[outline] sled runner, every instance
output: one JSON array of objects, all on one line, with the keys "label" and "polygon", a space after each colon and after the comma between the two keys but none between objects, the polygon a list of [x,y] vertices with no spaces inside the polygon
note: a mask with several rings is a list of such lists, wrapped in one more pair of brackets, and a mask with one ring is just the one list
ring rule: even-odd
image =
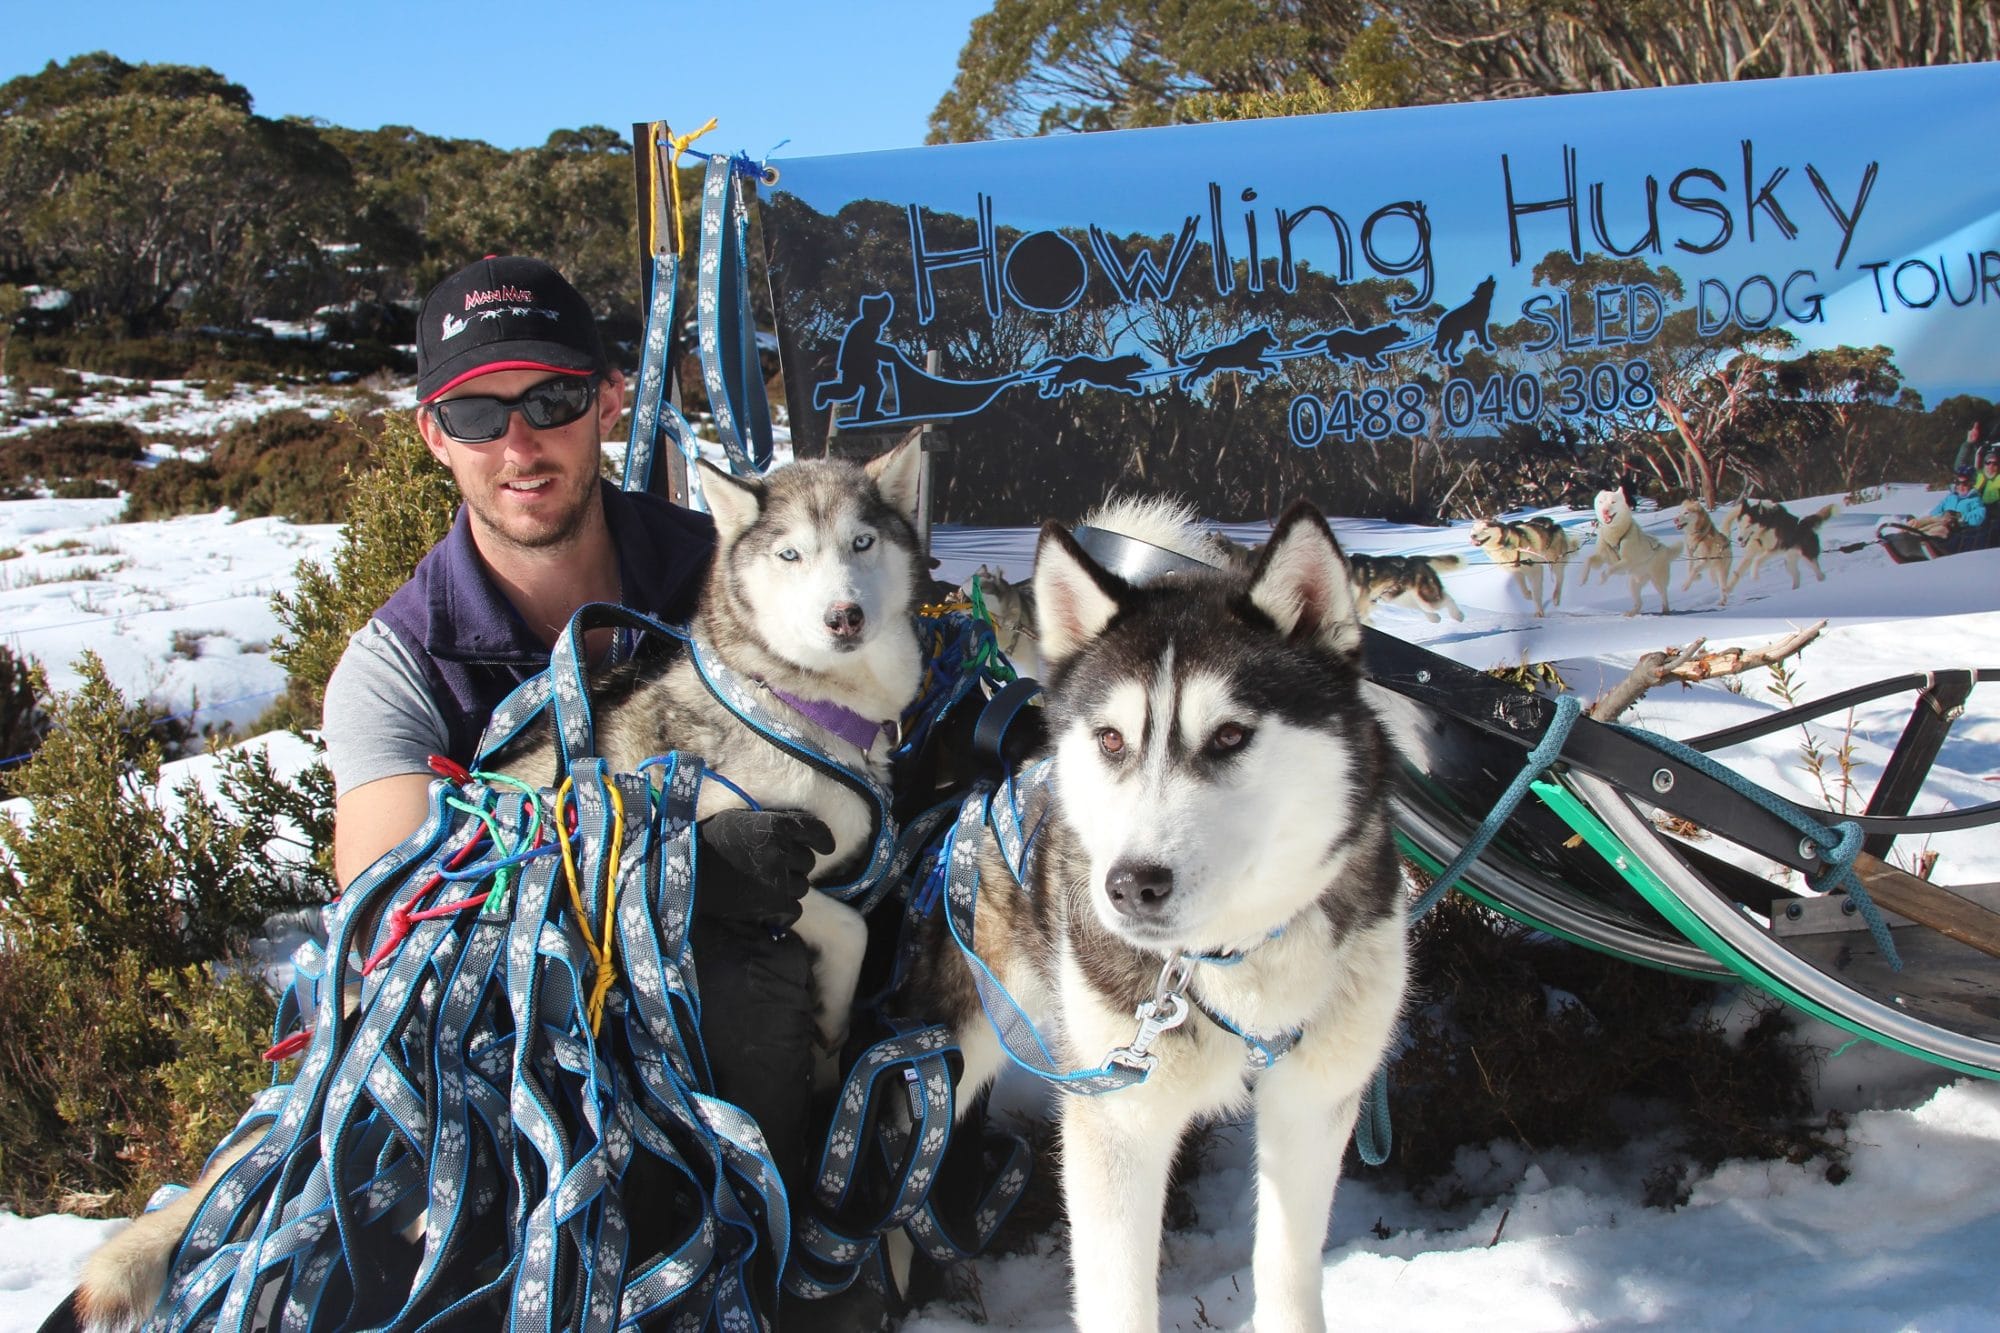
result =
[{"label": "sled runner", "polygon": [[[1561,758],[1458,883],[1475,898],[1531,926],[1642,963],[1699,975],[1740,977],[1840,1027],[1965,1073],[2000,1075],[2000,885],[1934,886],[1888,863],[1899,837],[1989,826],[2000,820],[2000,801],[1946,813],[1914,814],[1925,778],[1974,683],[2000,681],[2000,670],[1955,670],[1891,678],[1682,744],[1580,717],[1562,745]],[[1399,797],[1399,829],[1410,851],[1435,867],[1449,860],[1491,810],[1497,792],[1552,723],[1552,702],[1379,632],[1368,631],[1368,672],[1406,723],[1406,780]],[[1909,720],[1865,814],[1842,816],[1798,806],[1753,786],[1709,757],[1739,743],[1875,699],[1914,693]],[[1814,887],[1790,888],[1745,862],[1792,869]],[[1699,842],[1663,831],[1658,813],[1708,835]]]}]

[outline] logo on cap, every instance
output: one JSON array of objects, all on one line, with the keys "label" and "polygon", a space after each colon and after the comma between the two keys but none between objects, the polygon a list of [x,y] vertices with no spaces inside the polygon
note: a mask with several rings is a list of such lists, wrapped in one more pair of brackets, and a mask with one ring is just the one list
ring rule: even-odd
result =
[{"label": "logo on cap", "polygon": [[530,290],[507,285],[503,285],[495,289],[487,290],[473,290],[466,293],[464,307],[468,312],[476,306],[496,301],[503,301],[513,304],[531,304],[535,299],[534,293]]}]

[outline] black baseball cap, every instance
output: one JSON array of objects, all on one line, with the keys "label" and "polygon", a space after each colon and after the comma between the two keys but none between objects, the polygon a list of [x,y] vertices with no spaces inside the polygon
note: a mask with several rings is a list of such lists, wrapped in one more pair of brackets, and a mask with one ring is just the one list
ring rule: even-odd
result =
[{"label": "black baseball cap", "polygon": [[426,298],[418,320],[418,398],[425,403],[476,375],[502,370],[537,369],[577,375],[601,373],[607,364],[593,313],[581,294],[550,265],[538,259],[516,256],[485,256],[440,282]]}]

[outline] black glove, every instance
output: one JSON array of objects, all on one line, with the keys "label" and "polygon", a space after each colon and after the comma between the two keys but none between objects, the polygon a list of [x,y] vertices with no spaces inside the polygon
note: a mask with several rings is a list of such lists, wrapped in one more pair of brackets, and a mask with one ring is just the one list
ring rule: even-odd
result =
[{"label": "black glove", "polygon": [[789,928],[799,917],[816,853],[831,853],[836,842],[828,826],[805,811],[731,809],[712,816],[696,825],[697,857],[696,915],[700,919],[750,922],[770,928]]}]

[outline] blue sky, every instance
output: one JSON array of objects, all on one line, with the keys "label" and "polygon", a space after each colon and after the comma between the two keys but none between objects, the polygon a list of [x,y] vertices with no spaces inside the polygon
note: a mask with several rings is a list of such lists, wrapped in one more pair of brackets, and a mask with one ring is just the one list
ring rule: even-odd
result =
[{"label": "blue sky", "polygon": [[475,5],[376,0],[298,7],[227,0],[103,0],[89,4],[14,2],[0,6],[0,81],[100,48],[129,61],[207,65],[248,88],[260,114],[314,116],[355,129],[402,123],[439,136],[478,138],[508,149],[539,144],[555,129],[602,123],[625,133],[634,121],[664,119],[680,130],[715,115],[720,123],[701,148],[764,156],[785,139],[780,156],[805,156],[913,146],[923,141],[929,112],[949,85],[972,18],[990,8],[990,0],[785,0],[558,5],[491,0]]}]

